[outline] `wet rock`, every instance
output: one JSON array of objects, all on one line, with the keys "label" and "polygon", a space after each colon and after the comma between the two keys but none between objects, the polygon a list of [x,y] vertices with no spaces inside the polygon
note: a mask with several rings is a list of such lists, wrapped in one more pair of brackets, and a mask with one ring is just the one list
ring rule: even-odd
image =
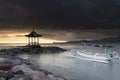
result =
[{"label": "wet rock", "polygon": [[3,77],[0,77],[0,80],[7,80]]},{"label": "wet rock", "polygon": [[32,60],[25,60],[24,63],[28,65],[32,70],[39,70],[40,66],[39,64],[38,66],[38,63]]},{"label": "wet rock", "polygon": [[65,80],[63,78],[59,77],[55,80]]},{"label": "wet rock", "polygon": [[[5,80],[3,79],[8,80],[65,80],[60,77],[57,77],[52,74],[53,73],[46,71],[48,70],[40,69],[40,65],[38,65],[38,63],[32,60],[28,60],[17,57],[18,54],[36,54],[47,53],[47,54],[51,53],[55,53],[55,54],[66,50],[56,47],[44,47],[34,48],[28,47],[26,48],[20,48],[6,49],[0,50],[1,55],[7,59],[3,60],[3,62],[0,62],[0,63],[7,64],[11,64],[14,66],[10,67],[10,65],[6,68],[4,69],[9,69],[9,72],[8,70],[6,71],[0,71],[0,80]],[[8,68],[9,67],[11,68]]]},{"label": "wet rock", "polygon": [[0,64],[0,70],[5,70],[6,71],[11,70],[11,69],[14,65],[13,64],[3,63],[4,64]]},{"label": "wet rock", "polygon": [[38,63],[34,61],[31,61],[30,59],[31,65],[30,63],[31,69],[35,70],[39,70],[40,68],[40,67],[39,63]]},{"label": "wet rock", "polygon": [[6,80],[7,78],[7,80],[15,76],[14,75],[11,71],[8,71],[7,74]]},{"label": "wet rock", "polygon": [[23,65],[17,65],[15,66],[10,70],[15,73],[18,71],[23,71],[24,73],[31,72],[33,70],[31,69],[27,66]]},{"label": "wet rock", "polygon": [[[13,77],[14,75],[14,74],[8,71],[0,71],[0,77],[2,77],[8,80],[9,79]],[[1,79],[0,78],[0,80],[1,80]]]},{"label": "wet rock", "polygon": [[8,49],[4,49],[0,50],[1,55],[4,55],[15,56],[19,54],[40,54],[45,53],[43,54],[48,53],[46,54],[52,53],[56,53],[54,54],[65,51],[67,50],[57,47],[34,47],[36,48],[32,47],[25,47],[23,48],[16,48]]},{"label": "wet rock", "polygon": [[13,73],[16,75],[24,75],[24,72],[21,70],[19,70]]},{"label": "wet rock", "polygon": [[26,75],[31,76],[29,77],[33,80],[45,80],[47,77],[44,73],[39,71],[35,71],[30,68],[28,67],[30,66],[23,64],[25,65],[18,65],[14,67],[13,67],[11,71],[15,73],[18,73],[16,72],[21,71],[23,75],[23,73]]},{"label": "wet rock", "polygon": [[54,74],[49,74],[48,76],[48,80],[66,80],[62,78],[60,77],[56,77],[52,75]]},{"label": "wet rock", "polygon": [[25,75],[16,75],[12,78],[8,80],[32,80],[29,76]]},{"label": "wet rock", "polygon": [[46,71],[48,70],[41,69],[39,70],[47,75],[48,75],[53,73]]},{"label": "wet rock", "polygon": [[[54,77],[52,73],[48,72],[47,70],[41,69],[38,68],[39,66],[38,64],[37,67],[35,67],[36,66],[36,63],[33,61],[32,60],[24,60],[24,59],[19,59],[19,58],[16,58],[17,59],[20,60],[23,63],[19,65],[16,65],[10,71],[0,71],[0,77],[3,77],[3,79],[5,79],[5,80],[64,80],[64,79],[62,79],[61,77],[55,77],[55,76]],[[13,62],[10,60],[10,62]],[[10,63],[6,61],[7,63]],[[15,58],[13,60],[15,60]],[[36,70],[35,68],[37,68]],[[35,68],[32,67],[35,67]],[[22,60],[22,61],[21,60]],[[34,63],[34,64],[33,64]],[[0,80],[1,80],[1,79]]]},{"label": "wet rock", "polygon": [[23,62],[19,60],[19,59],[11,57],[12,58],[6,58],[4,61],[0,62],[0,63],[7,64],[19,65]]},{"label": "wet rock", "polygon": [[33,71],[33,72],[29,74],[31,76],[32,80],[47,80],[47,76],[42,72],[38,71]]},{"label": "wet rock", "polygon": [[17,65],[23,64],[21,63],[23,62],[17,59],[12,60],[14,59],[10,60],[12,63],[12,64]]},{"label": "wet rock", "polygon": [[49,74],[48,76],[48,80],[56,80],[56,79],[53,75]]},{"label": "wet rock", "polygon": [[0,77],[7,77],[7,73],[4,71],[0,71]]}]

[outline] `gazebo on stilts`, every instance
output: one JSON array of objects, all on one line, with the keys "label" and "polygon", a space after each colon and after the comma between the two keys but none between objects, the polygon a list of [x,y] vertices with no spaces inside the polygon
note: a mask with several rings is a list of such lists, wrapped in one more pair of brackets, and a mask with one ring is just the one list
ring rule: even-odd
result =
[{"label": "gazebo on stilts", "polygon": [[33,30],[32,32],[27,35],[24,36],[28,37],[28,46],[31,47],[40,47],[39,40],[40,36],[41,37],[43,36],[37,33]]}]

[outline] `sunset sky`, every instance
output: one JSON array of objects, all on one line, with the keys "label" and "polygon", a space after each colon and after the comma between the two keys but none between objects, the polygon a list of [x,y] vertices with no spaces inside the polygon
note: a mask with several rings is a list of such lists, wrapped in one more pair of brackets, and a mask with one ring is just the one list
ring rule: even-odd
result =
[{"label": "sunset sky", "polygon": [[115,37],[120,37],[120,0],[0,0],[0,43],[26,43],[28,39],[23,36],[29,33],[33,30],[42,35],[44,36],[40,38],[41,43],[47,43],[58,42],[62,41],[62,42],[66,41],[83,40],[90,40]]}]

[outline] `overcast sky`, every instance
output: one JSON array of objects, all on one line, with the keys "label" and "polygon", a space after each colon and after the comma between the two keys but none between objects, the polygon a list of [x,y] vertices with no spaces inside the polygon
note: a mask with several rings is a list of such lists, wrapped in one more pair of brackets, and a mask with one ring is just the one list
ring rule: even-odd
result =
[{"label": "overcast sky", "polygon": [[15,37],[20,37],[19,34],[26,33],[27,33],[34,29],[35,30],[39,33],[43,35],[44,38],[59,40],[80,40],[85,39],[89,40],[94,39],[99,39],[113,37],[118,37],[120,33],[120,0],[0,0],[0,31],[1,35],[0,38],[9,37],[9,35],[7,34],[14,33],[20,33]]}]

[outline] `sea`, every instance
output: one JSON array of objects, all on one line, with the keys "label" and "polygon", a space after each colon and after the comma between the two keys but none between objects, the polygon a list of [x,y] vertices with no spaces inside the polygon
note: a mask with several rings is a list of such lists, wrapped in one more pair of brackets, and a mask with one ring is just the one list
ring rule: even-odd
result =
[{"label": "sea", "polygon": [[[112,61],[107,64],[105,63],[93,62],[95,61],[84,60],[63,55],[64,53],[65,52],[59,53],[53,54],[54,53],[46,54],[36,54],[28,55],[29,54],[19,55],[19,57],[21,57],[25,59],[29,59],[37,61],[41,68],[45,69],[51,72],[57,76],[61,76],[67,79],[68,80],[120,80],[120,59],[116,59],[110,60]],[[75,49],[79,49],[77,50],[81,49],[86,50],[97,51],[99,52],[103,50],[104,53],[104,48],[102,48],[96,47],[98,48],[91,46],[84,46],[73,44],[75,45],[71,44],[41,44],[41,46],[57,46],[65,49],[68,50],[68,54],[70,50]],[[109,49],[112,50],[110,51],[117,53],[120,57],[120,46],[116,45],[118,46],[115,46]],[[18,45],[18,44],[13,44],[15,45],[10,44],[10,45],[7,44],[7,46],[14,46],[18,46]],[[24,44],[20,44],[22,45],[19,45],[20,46],[21,46]],[[26,45],[25,43],[24,46],[25,45]]]}]

